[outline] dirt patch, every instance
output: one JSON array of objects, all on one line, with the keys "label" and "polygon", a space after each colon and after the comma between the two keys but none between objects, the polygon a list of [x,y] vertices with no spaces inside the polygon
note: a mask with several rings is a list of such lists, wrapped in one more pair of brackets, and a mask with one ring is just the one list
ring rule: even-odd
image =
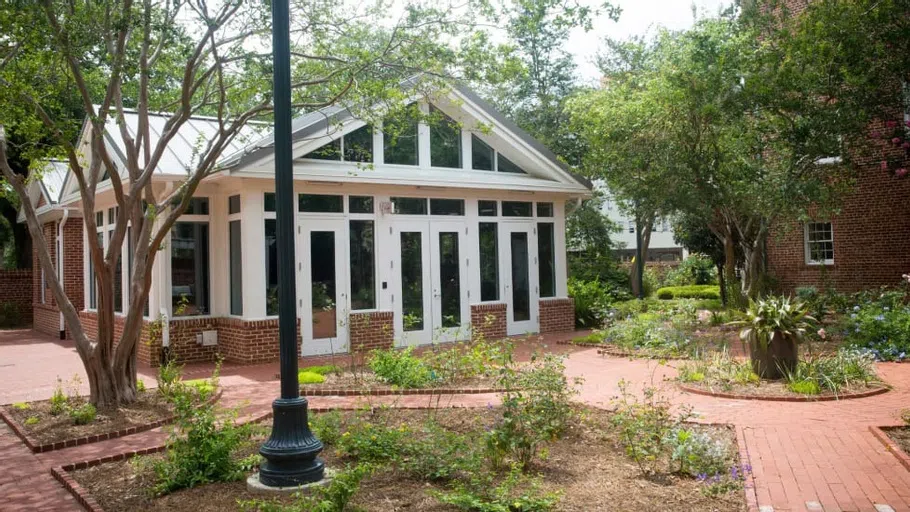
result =
[{"label": "dirt patch", "polygon": [[901,449],[904,453],[910,455],[910,426],[906,426],[904,427],[883,429],[888,435]]},{"label": "dirt patch", "polygon": [[[669,474],[654,478],[642,477],[637,467],[618,447],[609,423],[609,413],[598,409],[584,409],[580,418],[574,420],[564,437],[548,445],[548,456],[532,469],[543,479],[543,490],[563,492],[557,511],[585,512],[603,510],[629,510],[656,511],[674,510],[724,512],[746,510],[742,491],[734,491],[717,498],[706,497],[701,490],[701,484],[692,479]],[[148,490],[154,484],[150,460],[157,455],[133,461],[108,464],[72,473],[76,480],[109,512],[141,510],[208,512],[238,509],[238,501],[260,498],[247,492],[245,482],[214,484],[181,491],[162,497],[152,497]],[[439,503],[428,491],[445,490],[444,486],[415,479],[394,469],[384,469],[364,480],[353,504],[368,512],[406,511],[425,512],[453,512],[459,509]],[[405,424],[418,425],[434,414],[439,423],[449,430],[480,435],[499,415],[499,411],[479,410],[443,410],[435,411],[386,410],[377,412],[377,418],[391,425]],[[340,468],[348,461],[339,460],[332,446],[327,446],[323,455],[329,467]],[[721,427],[704,427],[716,429],[735,446],[735,436],[732,430]],[[243,449],[239,456],[255,452],[259,441]],[[345,412],[342,417],[350,417],[354,412]]]},{"label": "dirt patch", "polygon": [[51,414],[51,401],[27,402],[27,408],[16,407],[16,405],[4,406],[5,411],[13,417],[28,436],[38,442],[45,444],[99,434],[111,433],[124,429],[141,426],[169,417],[173,414],[173,409],[154,391],[141,392],[135,402],[116,408],[98,408],[95,421],[85,425],[75,425],[67,412],[56,415]]}]

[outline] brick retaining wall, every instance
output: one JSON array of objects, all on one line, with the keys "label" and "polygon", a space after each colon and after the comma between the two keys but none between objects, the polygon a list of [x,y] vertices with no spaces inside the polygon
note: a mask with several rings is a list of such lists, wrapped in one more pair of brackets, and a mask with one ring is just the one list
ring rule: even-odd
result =
[{"label": "brick retaining wall", "polygon": [[565,332],[574,330],[575,317],[574,298],[546,298],[540,300],[540,334],[544,334],[560,332]]},{"label": "brick retaining wall", "polygon": [[390,311],[375,311],[369,312],[351,313],[349,318],[350,336],[350,345],[353,352],[365,352],[376,349],[387,349],[394,346],[394,313]]},{"label": "brick retaining wall", "polygon": [[471,304],[471,320],[475,339],[483,338],[488,341],[493,341],[505,338],[507,335],[507,303],[487,303],[483,304]]}]

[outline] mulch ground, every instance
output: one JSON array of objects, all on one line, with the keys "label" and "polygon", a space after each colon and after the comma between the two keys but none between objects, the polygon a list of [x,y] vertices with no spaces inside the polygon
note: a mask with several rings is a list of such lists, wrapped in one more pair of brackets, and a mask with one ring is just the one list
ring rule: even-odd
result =
[{"label": "mulch ground", "polygon": [[885,430],[888,435],[901,449],[906,454],[910,454],[910,426],[904,426],[906,427],[892,428]]},{"label": "mulch ground", "polygon": [[746,396],[780,398],[823,398],[844,397],[855,394],[882,388],[883,384],[877,383],[866,386],[862,385],[857,385],[845,387],[838,393],[823,389],[820,394],[804,394],[792,392],[784,381],[762,381],[758,384],[743,384],[721,385],[702,382],[689,382],[683,383],[684,386],[694,388],[708,392],[731,394]]},{"label": "mulch ground", "polygon": [[[49,443],[98,434],[102,434],[151,423],[172,415],[173,408],[163,400],[158,393],[153,390],[140,393],[136,401],[116,408],[98,408],[95,421],[85,425],[75,425],[67,412],[56,415],[51,414],[51,404],[49,400],[32,402],[27,402],[27,409],[22,409],[11,405],[3,407],[19,424],[28,435],[40,443]],[[37,417],[37,422],[28,419]]]},{"label": "mulch ground", "polygon": [[[701,484],[691,479],[669,474],[643,478],[636,465],[619,448],[609,426],[609,413],[596,409],[585,409],[583,418],[575,420],[565,436],[548,446],[548,456],[532,469],[543,478],[542,490],[563,491],[557,510],[584,512],[599,510],[660,511],[673,510],[725,512],[745,510],[742,490],[736,490],[717,498],[706,497],[701,490]],[[177,492],[167,496],[153,497],[149,491],[155,480],[149,459],[158,455],[132,461],[106,464],[73,473],[76,480],[109,512],[141,510],[164,511],[210,512],[239,509],[238,502],[263,498],[248,492],[244,481],[207,485]],[[427,491],[444,490],[442,486],[415,479],[393,469],[384,469],[365,479],[352,504],[368,512],[406,511],[425,512],[451,512],[458,509],[440,503]],[[437,420],[448,429],[465,433],[480,432],[498,416],[487,410],[442,410],[435,412]],[[387,410],[378,412],[392,425],[403,424],[417,425],[425,421],[430,411]],[[327,446],[324,454],[328,467],[341,468],[346,461],[339,460],[331,446]],[[711,427],[719,430],[735,446],[735,434],[727,428]],[[243,449],[247,453],[254,453],[259,441]]]}]

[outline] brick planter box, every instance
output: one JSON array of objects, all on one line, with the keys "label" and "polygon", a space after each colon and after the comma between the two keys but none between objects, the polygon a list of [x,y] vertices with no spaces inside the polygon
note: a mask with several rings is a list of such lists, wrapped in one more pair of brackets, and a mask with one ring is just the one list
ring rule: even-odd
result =
[{"label": "brick planter box", "polygon": [[706,396],[728,399],[768,401],[789,402],[808,402],[831,401],[865,398],[889,392],[890,388],[883,386],[860,392],[836,395],[794,396],[752,395],[710,391],[682,384],[679,384],[679,388],[685,392]]},{"label": "brick planter box", "polygon": [[902,450],[900,446],[891,439],[887,432],[889,430],[904,427],[875,427],[873,426],[868,428],[874,436],[883,444],[888,451],[892,453],[905,468],[910,472],[910,456]]}]

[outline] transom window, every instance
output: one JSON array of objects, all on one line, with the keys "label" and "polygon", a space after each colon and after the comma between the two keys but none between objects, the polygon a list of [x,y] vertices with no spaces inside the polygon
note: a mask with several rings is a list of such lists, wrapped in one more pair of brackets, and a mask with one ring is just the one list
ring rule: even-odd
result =
[{"label": "transom window", "polygon": [[438,215],[461,216],[465,215],[465,204],[464,200],[458,199],[430,199],[430,209],[431,215]]},{"label": "transom window", "polygon": [[397,214],[414,215],[427,215],[427,198],[397,197],[392,197],[391,199],[393,206],[393,213]]},{"label": "transom window", "polygon": [[834,252],[833,229],[831,222],[807,222],[804,227],[805,231],[805,241],[806,263],[812,265],[825,265],[834,263]]},{"label": "transom window", "polygon": [[507,217],[533,217],[532,204],[531,202],[510,201],[502,201],[502,216]]},{"label": "transom window", "polygon": [[298,207],[300,212],[315,213],[343,213],[343,196],[339,195],[301,194],[300,194]]}]

